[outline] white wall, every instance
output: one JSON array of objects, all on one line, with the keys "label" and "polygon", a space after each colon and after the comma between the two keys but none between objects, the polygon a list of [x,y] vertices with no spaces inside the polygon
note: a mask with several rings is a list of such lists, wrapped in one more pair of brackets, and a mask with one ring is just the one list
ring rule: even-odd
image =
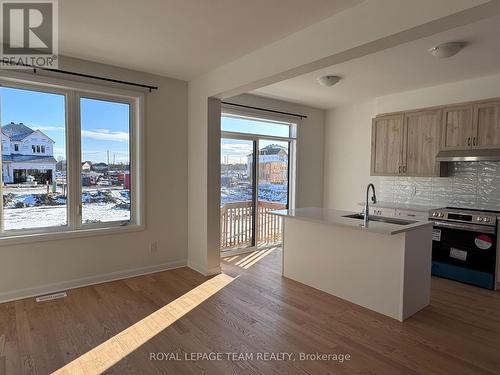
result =
[{"label": "white wall", "polygon": [[[62,58],[60,62],[60,68],[85,73],[157,85],[160,89],[146,94],[145,113],[145,152],[146,180],[145,187],[147,196],[146,213],[146,230],[138,232],[24,244],[13,246],[0,246],[0,301],[86,283],[174,266],[185,265],[187,257],[187,82],[79,60]],[[154,240],[158,240],[158,251],[151,255],[148,249],[149,243]]]},{"label": "white wall", "polygon": [[279,100],[272,99],[254,95],[245,94],[227,99],[228,102],[279,111],[306,115],[307,117],[302,120],[298,128],[297,159],[296,207],[322,207],[323,203],[323,167],[324,155],[323,151],[324,145],[324,131],[325,111],[323,110]]},{"label": "white wall", "polygon": [[330,208],[353,210],[357,207],[357,202],[362,202],[367,183],[371,181],[369,177],[370,169],[371,119],[377,112],[375,100],[363,103],[327,111],[325,125],[325,139],[324,206]]},{"label": "white wall", "polygon": [[326,207],[351,210],[359,210],[358,203],[364,200],[364,191],[368,182],[378,182],[378,177],[370,177],[371,127],[371,119],[377,114],[406,110],[438,105],[450,104],[496,97],[500,97],[500,74],[471,80],[462,81],[414,90],[380,97],[368,102],[327,110],[325,130],[325,178],[324,201]]}]

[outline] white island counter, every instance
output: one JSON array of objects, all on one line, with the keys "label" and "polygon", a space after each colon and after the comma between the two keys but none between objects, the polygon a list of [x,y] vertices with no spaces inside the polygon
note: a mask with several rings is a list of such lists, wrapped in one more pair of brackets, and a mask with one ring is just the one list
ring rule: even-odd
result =
[{"label": "white island counter", "polygon": [[272,213],[284,217],[283,261],[283,275],[287,277],[367,308],[402,321],[428,305],[430,300],[432,229],[432,222],[407,222],[391,218],[386,219],[398,221],[393,223],[370,220],[368,228],[360,227],[364,220],[345,217],[356,213],[329,209],[315,208],[299,208],[301,209],[273,211]]}]

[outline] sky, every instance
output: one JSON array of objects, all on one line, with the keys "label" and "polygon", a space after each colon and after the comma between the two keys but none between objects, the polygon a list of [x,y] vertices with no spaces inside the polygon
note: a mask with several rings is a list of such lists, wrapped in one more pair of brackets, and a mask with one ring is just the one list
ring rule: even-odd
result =
[{"label": "sky", "polygon": [[[222,116],[221,121],[221,127],[222,131],[231,131],[252,134],[259,134],[288,137],[289,135],[289,129],[288,125],[284,125],[273,123],[268,123],[261,121],[257,121],[249,119],[244,119]],[[247,156],[253,152],[253,142],[248,140],[221,138],[221,160],[222,164],[243,164],[247,162]],[[267,140],[263,139],[258,142],[261,149],[271,144],[277,144],[287,148],[289,143],[272,140]]]},{"label": "sky", "polygon": [[221,119],[221,130],[251,134],[269,135],[276,136],[289,137],[289,125],[272,122],[268,122],[250,119],[222,116]]},{"label": "sky", "polygon": [[[107,162],[107,151],[109,150],[109,161],[128,163],[129,157],[129,104],[115,103],[92,99],[82,98],[80,103],[81,111],[82,146],[82,160],[96,162]],[[38,129],[55,141],[54,148],[54,155],[56,159],[62,158],[66,159],[66,152],[65,96],[57,94],[51,94],[28,90],[0,87],[0,115],[2,127],[10,122],[23,123],[34,130]]]},{"label": "sky", "polygon": [[[251,134],[270,135],[280,137],[289,137],[290,130],[289,125],[242,118],[223,116],[221,118],[221,130],[242,133]],[[221,138],[221,164],[243,164],[247,162],[247,156],[253,152],[253,145],[252,141],[239,139]],[[288,148],[288,142],[281,142],[273,140],[260,139],[258,147],[262,148],[272,144],[276,144]]]}]

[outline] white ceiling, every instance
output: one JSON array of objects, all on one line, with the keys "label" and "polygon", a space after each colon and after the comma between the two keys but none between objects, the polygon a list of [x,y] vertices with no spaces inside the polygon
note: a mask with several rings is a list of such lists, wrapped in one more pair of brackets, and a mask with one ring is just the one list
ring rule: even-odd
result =
[{"label": "white ceiling", "polygon": [[60,54],[182,79],[190,79],[240,57],[361,2],[361,0],[64,0],[59,2],[59,36]]},{"label": "white ceiling", "polygon": [[[457,81],[500,73],[500,15],[482,21],[392,48],[334,66],[258,89],[252,92],[258,95],[281,99],[324,109],[358,102],[385,95],[443,83]],[[465,49],[453,57],[446,59],[438,59],[427,53],[428,49],[436,44],[449,41],[466,41],[468,44]],[[316,81],[317,77],[328,74],[340,75],[343,79],[333,87],[322,87]]]}]

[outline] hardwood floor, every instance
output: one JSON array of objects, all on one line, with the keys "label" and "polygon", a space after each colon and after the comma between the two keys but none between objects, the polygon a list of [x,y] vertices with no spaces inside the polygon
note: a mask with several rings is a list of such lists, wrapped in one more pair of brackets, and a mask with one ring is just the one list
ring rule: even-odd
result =
[{"label": "hardwood floor", "polygon": [[[28,299],[0,305],[0,374],[46,374],[61,369],[60,373],[77,374],[97,373],[101,370],[111,374],[236,374],[240,373],[293,374],[500,374],[500,293],[485,290],[437,278],[432,281],[432,304],[405,322],[401,323],[280,276],[281,250],[276,250],[227,258],[223,262],[224,276],[210,280],[187,268],[180,269],[68,291],[68,298],[40,303]],[[174,352],[182,358],[187,352],[254,353],[254,360],[150,360],[150,353],[157,354]],[[349,361],[299,361],[300,353],[341,353],[350,355]],[[257,353],[294,353],[296,361],[265,361],[256,359]]]}]

